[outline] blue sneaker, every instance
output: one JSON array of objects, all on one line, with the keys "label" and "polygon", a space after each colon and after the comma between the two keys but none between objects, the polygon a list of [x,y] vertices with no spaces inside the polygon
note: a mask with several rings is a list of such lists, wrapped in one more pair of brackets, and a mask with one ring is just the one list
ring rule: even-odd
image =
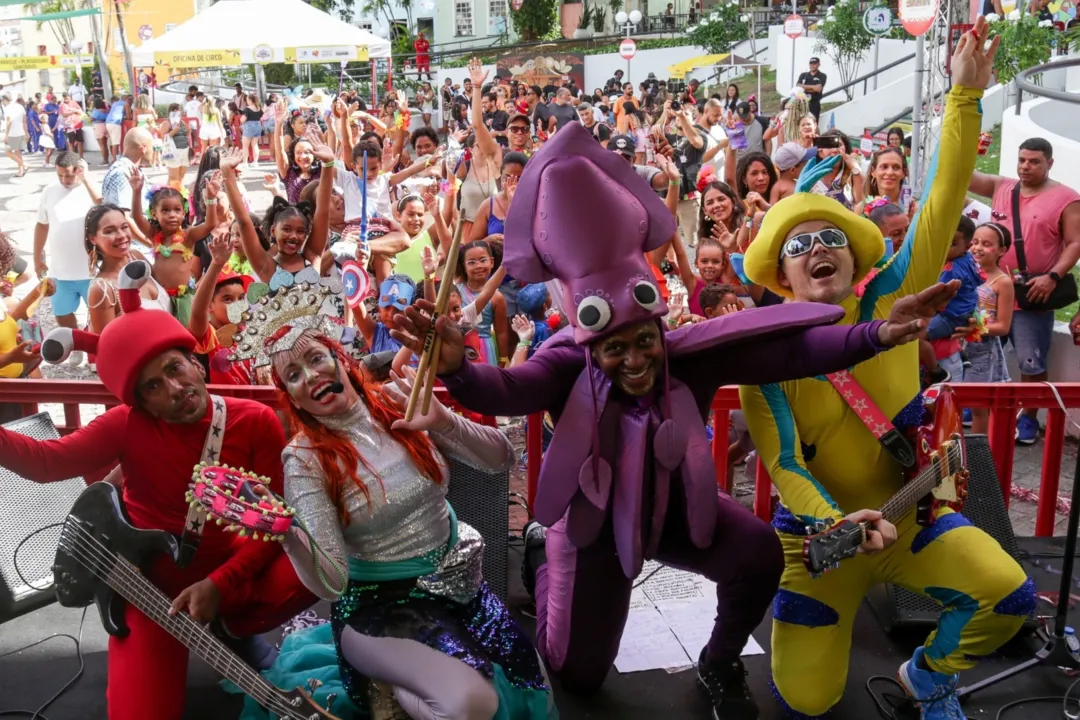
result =
[{"label": "blue sneaker", "polygon": [[971,409],[966,408],[963,410],[962,423],[963,427],[971,427],[973,424],[973,418]]},{"label": "blue sneaker", "polygon": [[898,672],[898,680],[908,694],[919,708],[922,720],[966,720],[956,693],[957,675],[946,675],[919,667],[924,664],[924,648],[920,647],[915,652],[912,658],[901,666]]},{"label": "blue sneaker", "polygon": [[1037,418],[1025,414],[1021,414],[1018,419],[1015,436],[1015,440],[1018,444],[1027,445],[1032,445],[1036,442],[1040,427]]}]

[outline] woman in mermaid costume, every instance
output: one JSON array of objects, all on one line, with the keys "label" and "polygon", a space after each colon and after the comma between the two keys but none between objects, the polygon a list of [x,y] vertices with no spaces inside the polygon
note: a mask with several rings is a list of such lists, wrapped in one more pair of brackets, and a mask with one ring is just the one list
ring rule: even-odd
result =
[{"label": "woman in mermaid costume", "polygon": [[[490,473],[509,468],[516,458],[508,440],[496,429],[475,424],[450,412],[433,398],[431,411],[406,424],[401,411],[410,382],[396,377],[400,388],[368,384],[335,338],[341,329],[324,314],[276,319],[269,297],[252,310],[270,315],[255,340],[239,335],[237,357],[255,356],[257,365],[271,364],[294,437],[283,453],[286,503],[296,510],[296,525],[283,542],[300,578],[318,596],[333,603],[329,634],[325,625],[290,635],[267,679],[287,684],[292,672],[312,677],[311,668],[326,664],[331,633],[340,672],[323,672],[317,699],[343,685],[350,702],[337,702],[330,711],[342,718],[413,718],[417,720],[530,720],[555,717],[552,695],[535,647],[481,577],[483,541],[477,531],[458,520],[446,499],[450,459]],[[291,295],[315,294],[309,306],[317,310],[332,293],[327,279],[313,290],[301,284],[276,295],[283,306],[291,306]]]}]

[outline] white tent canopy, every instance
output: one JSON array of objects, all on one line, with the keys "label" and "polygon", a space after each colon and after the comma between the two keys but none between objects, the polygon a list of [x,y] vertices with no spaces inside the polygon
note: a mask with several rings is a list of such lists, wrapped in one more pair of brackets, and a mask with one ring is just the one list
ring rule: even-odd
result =
[{"label": "white tent canopy", "polygon": [[369,58],[385,58],[391,55],[390,42],[329,15],[300,0],[220,0],[166,34],[132,49],[133,64],[137,67],[152,67],[155,63],[155,53],[222,51],[240,51],[240,64],[256,63],[255,50],[265,53],[268,47],[274,52],[271,62],[285,62],[285,48],[327,48],[366,47]]}]

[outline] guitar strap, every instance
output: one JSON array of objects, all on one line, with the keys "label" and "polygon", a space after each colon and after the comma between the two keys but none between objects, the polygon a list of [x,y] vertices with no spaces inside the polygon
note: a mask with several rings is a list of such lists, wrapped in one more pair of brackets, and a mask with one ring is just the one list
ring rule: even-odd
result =
[{"label": "guitar strap", "polygon": [[874,436],[889,455],[907,470],[916,470],[917,462],[915,450],[909,441],[884,413],[848,370],[826,375],[828,380],[864,425]]},{"label": "guitar strap", "polygon": [[[211,421],[205,438],[200,462],[209,465],[217,464],[220,460],[220,453],[223,442],[226,420],[226,406],[221,396],[211,395]],[[189,508],[184,529],[181,534],[178,565],[183,568],[189,563],[201,543],[207,518],[206,512],[195,502]]]}]

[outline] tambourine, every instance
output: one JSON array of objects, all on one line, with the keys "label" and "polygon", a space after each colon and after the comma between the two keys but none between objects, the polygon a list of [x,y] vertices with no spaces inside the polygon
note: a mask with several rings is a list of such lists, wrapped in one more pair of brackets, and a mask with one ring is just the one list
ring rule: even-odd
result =
[{"label": "tambourine", "polygon": [[[295,511],[276,498],[268,489],[269,478],[257,476],[242,469],[225,466],[199,464],[194,469],[190,489],[186,497],[191,506],[201,510],[215,519],[217,525],[225,525],[225,531],[235,532],[242,537],[249,536],[253,539],[267,541],[280,541],[293,524]],[[265,488],[265,494],[256,494],[256,488]]]}]

